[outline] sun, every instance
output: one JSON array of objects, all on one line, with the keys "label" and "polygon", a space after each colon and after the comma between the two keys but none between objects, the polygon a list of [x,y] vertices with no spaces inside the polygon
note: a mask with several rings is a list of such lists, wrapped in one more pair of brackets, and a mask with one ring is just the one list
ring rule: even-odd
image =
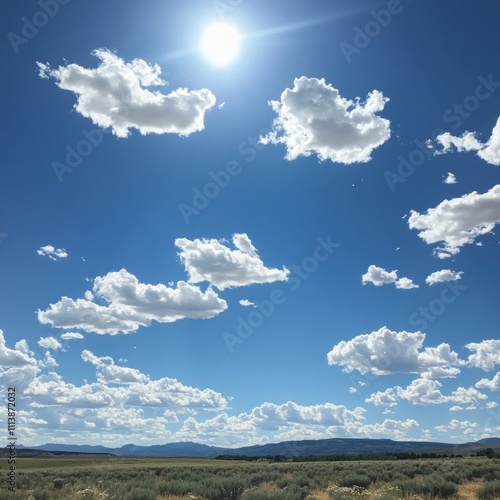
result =
[{"label": "sun", "polygon": [[219,66],[224,66],[233,60],[238,52],[240,35],[234,26],[224,23],[216,23],[208,27],[205,31],[203,35],[201,47],[207,59],[213,64]]}]

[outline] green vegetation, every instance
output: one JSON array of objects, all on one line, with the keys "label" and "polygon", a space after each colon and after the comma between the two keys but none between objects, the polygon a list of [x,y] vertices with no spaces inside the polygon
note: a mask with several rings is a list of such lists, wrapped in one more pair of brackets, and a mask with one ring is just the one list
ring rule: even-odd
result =
[{"label": "green vegetation", "polygon": [[20,459],[16,462],[18,490],[14,495],[5,488],[0,491],[0,499],[51,500],[239,500],[438,500],[492,500],[500,498],[500,460],[485,454],[477,457],[406,460],[301,462],[268,460],[251,461],[169,458],[127,458],[121,457],[101,459],[90,458]]}]

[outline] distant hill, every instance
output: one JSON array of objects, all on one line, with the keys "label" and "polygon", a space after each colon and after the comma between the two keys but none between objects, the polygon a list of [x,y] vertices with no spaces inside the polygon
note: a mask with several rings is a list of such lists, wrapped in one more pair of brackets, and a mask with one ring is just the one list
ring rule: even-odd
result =
[{"label": "distant hill", "polygon": [[[500,438],[488,438],[472,443],[455,444],[421,441],[396,441],[388,439],[377,439],[333,438],[329,439],[290,441],[237,448],[226,448],[209,446],[192,442],[180,442],[161,445],[144,446],[128,444],[118,448],[109,448],[98,445],[69,445],[52,443],[30,448],[41,451],[52,452],[106,454],[121,456],[208,457],[215,457],[219,455],[272,456],[281,455],[290,457],[311,455],[320,456],[346,454],[359,454],[413,452],[417,453],[430,452],[441,454],[461,454],[467,456],[473,454],[482,449],[490,447],[496,451],[500,451]],[[24,447],[20,446],[18,451]]]}]

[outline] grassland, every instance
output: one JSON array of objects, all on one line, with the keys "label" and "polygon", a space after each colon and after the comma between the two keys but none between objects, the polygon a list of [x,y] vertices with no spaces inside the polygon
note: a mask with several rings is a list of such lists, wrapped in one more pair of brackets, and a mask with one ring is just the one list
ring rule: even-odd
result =
[{"label": "grassland", "polygon": [[79,458],[23,458],[16,461],[17,493],[8,492],[6,479],[7,463],[3,460],[1,466],[3,484],[0,490],[0,499],[51,500],[207,500],[328,500],[418,500],[422,499],[489,500],[500,498],[500,460],[481,457],[387,461],[283,463],[224,461],[208,459],[164,458]]}]

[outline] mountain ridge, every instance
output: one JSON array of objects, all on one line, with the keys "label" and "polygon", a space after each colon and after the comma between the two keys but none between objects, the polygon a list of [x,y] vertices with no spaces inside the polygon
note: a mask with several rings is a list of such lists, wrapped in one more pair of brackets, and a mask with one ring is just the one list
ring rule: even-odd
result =
[{"label": "mountain ridge", "polygon": [[[319,456],[349,454],[389,453],[412,452],[433,452],[441,454],[473,454],[477,451],[486,447],[491,447],[500,452],[500,438],[488,438],[477,441],[457,444],[428,441],[397,441],[389,439],[341,438],[330,438],[328,439],[287,441],[235,448],[228,448],[213,446],[187,441],[145,446],[143,445],[127,444],[120,447],[111,448],[100,445],[77,445],[53,443],[28,447],[35,450],[57,452],[98,453],[111,454],[119,456],[131,456],[198,457],[213,458],[219,455],[271,456],[281,455],[290,457],[314,455]],[[19,448],[28,448],[20,445]]]}]

